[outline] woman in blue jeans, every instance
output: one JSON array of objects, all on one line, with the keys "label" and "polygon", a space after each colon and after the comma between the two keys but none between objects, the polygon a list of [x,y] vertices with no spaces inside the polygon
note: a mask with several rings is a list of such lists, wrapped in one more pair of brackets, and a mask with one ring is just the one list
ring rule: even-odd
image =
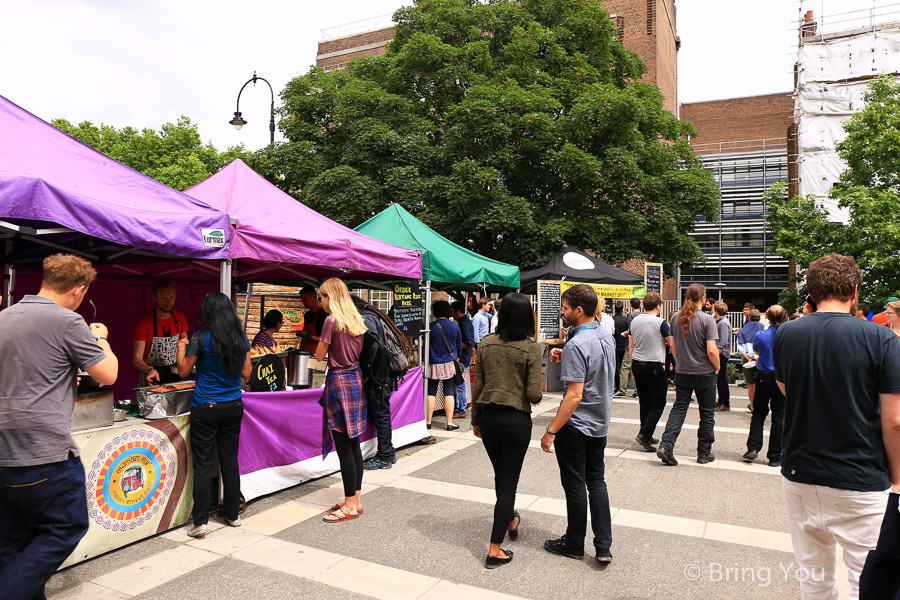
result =
[{"label": "woman in blue jeans", "polygon": [[186,378],[196,365],[197,380],[193,395],[190,422],[190,436],[194,475],[193,488],[193,527],[186,533],[191,537],[202,537],[208,533],[209,508],[211,496],[213,452],[217,451],[222,475],[225,520],[228,525],[236,527],[242,524],[239,517],[240,483],[238,464],[238,443],[243,412],[242,395],[242,382],[251,375],[249,344],[231,300],[223,293],[212,293],[205,297],[201,307],[199,330],[189,339],[179,340],[176,359],[179,377]]},{"label": "woman in blue jeans", "polygon": [[497,333],[484,338],[479,347],[479,358],[476,364],[476,379],[473,391],[472,422],[473,434],[482,439],[495,473],[496,503],[494,509],[489,552],[485,560],[485,567],[491,569],[510,562],[514,552],[499,547],[508,532],[511,539],[517,539],[521,517],[514,507],[518,481],[531,438],[532,427],[531,406],[541,401],[542,352],[538,343],[531,338],[535,334],[533,313],[529,299],[520,293],[506,295],[499,311]]}]

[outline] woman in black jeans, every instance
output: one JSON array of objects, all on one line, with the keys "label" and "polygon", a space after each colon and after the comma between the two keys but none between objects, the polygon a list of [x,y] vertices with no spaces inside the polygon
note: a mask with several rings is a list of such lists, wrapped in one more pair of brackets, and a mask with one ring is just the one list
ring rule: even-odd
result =
[{"label": "woman in black jeans", "polygon": [[520,293],[505,295],[498,317],[497,333],[483,338],[478,348],[478,359],[476,365],[476,379],[473,391],[472,422],[473,433],[482,439],[495,473],[496,502],[490,539],[490,549],[485,561],[485,568],[495,568],[511,561],[514,553],[500,547],[508,530],[512,539],[517,539],[521,516],[514,509],[517,486],[522,466],[531,438],[531,405],[541,401],[542,352],[539,345],[531,338],[534,334],[534,317],[529,299]]},{"label": "woman in black jeans", "polygon": [[208,533],[209,508],[211,497],[211,476],[213,452],[217,450],[222,476],[225,520],[228,525],[236,527],[242,524],[239,517],[240,481],[238,466],[238,444],[243,413],[242,394],[242,380],[249,378],[252,370],[248,342],[231,300],[222,293],[212,293],[205,297],[201,307],[199,330],[189,339],[179,339],[176,360],[179,377],[186,378],[196,365],[197,379],[193,394],[190,422],[190,434],[194,476],[193,491],[193,527],[186,533],[191,537],[202,537]]}]

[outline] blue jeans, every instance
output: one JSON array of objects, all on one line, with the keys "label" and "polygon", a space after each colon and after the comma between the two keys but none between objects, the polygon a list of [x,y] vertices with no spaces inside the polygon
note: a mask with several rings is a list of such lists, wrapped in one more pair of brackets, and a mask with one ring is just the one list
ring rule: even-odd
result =
[{"label": "blue jeans", "polygon": [[71,456],[65,461],[28,467],[0,467],[0,598],[7,600],[44,600],[44,584],[72,552],[86,532],[88,525],[84,471],[80,458]]},{"label": "blue jeans", "polygon": [[[465,381],[462,384],[457,386],[455,400],[455,412],[464,415],[466,414],[467,404],[467,393]],[[468,378],[468,369],[465,370],[464,377]]]}]

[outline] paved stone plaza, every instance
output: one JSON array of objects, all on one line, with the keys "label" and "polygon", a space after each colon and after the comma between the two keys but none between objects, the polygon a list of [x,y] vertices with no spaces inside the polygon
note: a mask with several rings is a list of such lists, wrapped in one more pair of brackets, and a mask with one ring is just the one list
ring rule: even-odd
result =
[{"label": "paved stone plaza", "polygon": [[[364,516],[350,522],[327,524],[321,520],[327,506],[342,499],[337,475],[306,483],[250,503],[239,529],[223,527],[221,518],[210,521],[211,532],[205,539],[191,540],[183,527],[57,573],[49,582],[46,593],[55,600],[174,599],[416,599],[462,598],[469,600],[512,598],[556,599],[733,598],[799,598],[798,571],[793,559],[778,468],[769,468],[764,459],[752,465],[742,461],[750,418],[745,390],[732,387],[732,412],[716,414],[715,463],[696,464],[697,403],[693,404],[675,450],[679,466],[668,467],[636,445],[639,404],[632,398],[615,399],[605,467],[613,514],[613,563],[603,568],[594,560],[588,532],[586,558],[580,561],[547,553],[542,546],[544,539],[559,537],[565,530],[565,501],[554,456],[540,451],[539,440],[562,396],[548,393],[534,415],[533,443],[525,462],[516,505],[523,517],[519,540],[503,544],[516,552],[512,563],[495,570],[484,569],[494,497],[491,466],[479,440],[472,435],[467,420],[458,420],[460,431],[444,432],[442,416],[434,418],[437,445],[404,447],[393,469],[366,473],[364,481]],[[842,597],[847,597],[846,572],[839,564],[838,575]]]}]

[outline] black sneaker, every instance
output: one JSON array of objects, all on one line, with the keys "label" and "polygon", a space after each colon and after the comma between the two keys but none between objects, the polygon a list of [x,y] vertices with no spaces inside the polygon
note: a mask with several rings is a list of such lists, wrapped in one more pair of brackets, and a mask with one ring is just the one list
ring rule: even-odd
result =
[{"label": "black sneaker", "polygon": [[768,463],[770,467],[781,467],[782,463],[780,459],[770,459]]},{"label": "black sneaker", "polygon": [[751,462],[758,458],[758,451],[751,450],[747,449],[749,450],[747,452],[743,454],[742,458],[746,461]]},{"label": "black sneaker", "polygon": [[660,439],[655,437],[651,437],[651,443],[655,444],[659,444],[660,443]]},{"label": "black sneaker", "polygon": [[656,452],[657,456],[661,459],[664,464],[670,466],[677,466],[678,462],[674,457],[672,450],[662,446],[660,446]]},{"label": "black sneaker", "polygon": [[698,455],[697,460],[697,464],[706,464],[715,461],[715,457],[713,453],[705,453],[707,454]]},{"label": "black sneaker", "polygon": [[634,398],[639,398],[639,395],[637,391],[636,391],[630,395]]},{"label": "black sneaker", "polygon": [[374,458],[370,459],[363,464],[364,469],[367,470],[390,469],[392,467],[392,463],[388,461],[383,460],[377,457],[372,457]]},{"label": "black sneaker", "polygon": [[655,452],[656,448],[652,444],[651,440],[647,439],[643,435],[639,433],[635,438],[635,440],[645,451],[650,452]]},{"label": "black sneaker", "polygon": [[584,551],[583,547],[577,548],[568,544],[565,533],[561,538],[553,540],[546,540],[544,544],[544,548],[552,553],[561,555],[576,559],[582,559],[584,556]]},{"label": "black sneaker", "polygon": [[610,549],[596,549],[596,561],[602,564],[607,564],[612,562],[612,555]]}]

